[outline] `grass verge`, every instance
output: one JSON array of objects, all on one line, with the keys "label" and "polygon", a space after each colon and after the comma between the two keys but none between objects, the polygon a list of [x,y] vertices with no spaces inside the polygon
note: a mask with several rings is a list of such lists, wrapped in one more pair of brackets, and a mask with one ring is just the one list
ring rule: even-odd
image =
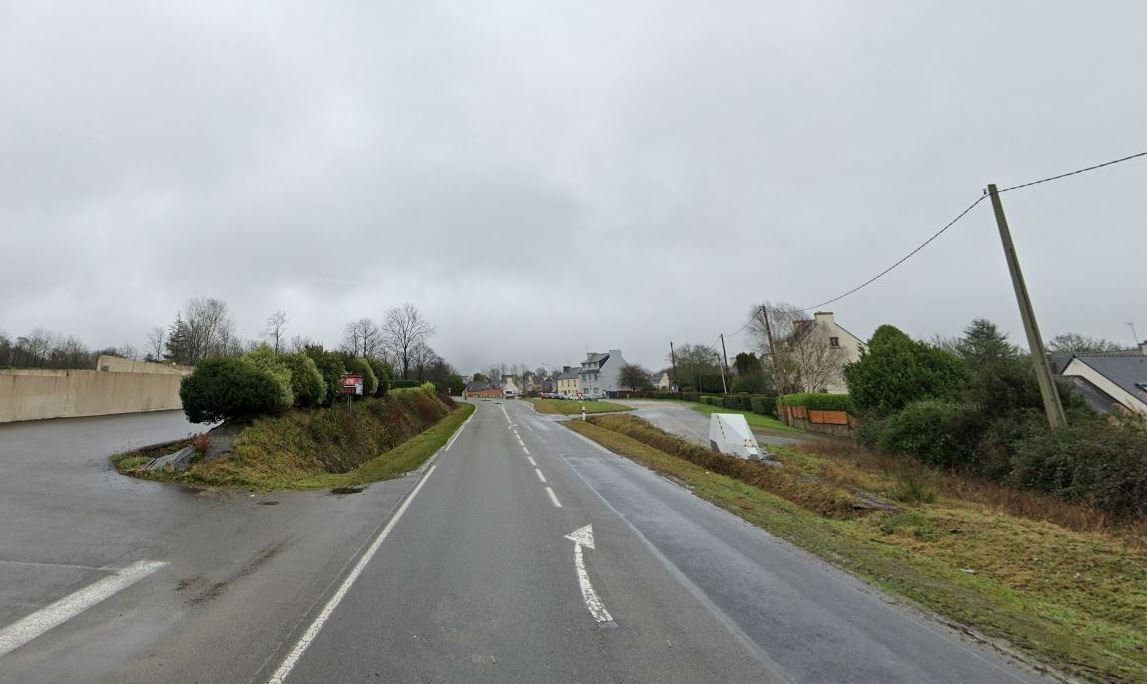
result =
[{"label": "grass verge", "polygon": [[397,477],[417,468],[439,449],[474,411],[474,405],[462,403],[424,430],[380,453],[340,472],[329,472],[320,460],[304,454],[314,450],[307,428],[300,429],[301,417],[258,420],[236,440],[236,452],[228,458],[195,464],[181,472],[161,470],[143,471],[139,468],[152,457],[174,450],[169,448],[154,454],[145,454],[146,449],[117,455],[111,459],[121,473],[153,480],[248,489],[256,491],[329,489],[356,486]]},{"label": "grass verge", "polygon": [[[1073,676],[1103,682],[1147,682],[1147,552],[1140,523],[1127,527],[1092,527],[1098,521],[1083,511],[1068,511],[1069,504],[1046,502],[1039,496],[1017,491],[1003,497],[993,485],[939,473],[912,462],[872,454],[852,445],[828,443],[779,449],[785,468],[845,491],[860,489],[897,504],[894,509],[849,517],[830,517],[811,510],[805,502],[720,474],[594,422],[565,422],[565,426],[622,455],[678,480],[700,496],[884,589],[994,639],[999,639]],[[1042,514],[1051,510],[1054,522]]]},{"label": "grass verge", "polygon": [[621,412],[634,410],[630,407],[605,401],[588,401],[584,402],[575,400],[545,399],[531,398],[525,400],[532,403],[539,413],[569,415],[580,414],[584,405],[587,414],[593,414],[613,412]]},{"label": "grass verge", "polygon": [[802,431],[791,427],[771,416],[762,415],[754,412],[713,406],[705,404],[694,404],[687,404],[694,410],[707,416],[717,413],[731,413],[744,415],[751,429],[775,433],[794,435],[806,434]]}]

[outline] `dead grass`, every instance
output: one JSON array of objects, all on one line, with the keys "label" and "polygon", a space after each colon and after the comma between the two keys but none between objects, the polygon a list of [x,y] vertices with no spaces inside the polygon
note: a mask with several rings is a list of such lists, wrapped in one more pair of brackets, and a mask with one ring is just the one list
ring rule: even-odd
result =
[{"label": "dead grass", "polygon": [[1075,677],[1104,682],[1147,682],[1147,551],[1143,544],[1143,521],[1118,525],[1090,509],[1039,495],[930,469],[918,463],[866,451],[848,443],[825,440],[779,449],[785,468],[800,478],[814,478],[824,487],[848,494],[859,490],[889,501],[900,495],[895,509],[848,517],[827,516],[786,490],[756,486],[721,474],[610,428],[625,428],[612,417],[588,423],[575,422],[567,425],[610,449],[681,481],[697,494],[879,586],[993,638],[1005,640],[1018,649]]}]

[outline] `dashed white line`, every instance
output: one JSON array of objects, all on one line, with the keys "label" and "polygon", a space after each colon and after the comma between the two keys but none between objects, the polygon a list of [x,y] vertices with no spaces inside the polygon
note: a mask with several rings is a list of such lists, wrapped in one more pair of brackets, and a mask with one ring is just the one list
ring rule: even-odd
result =
[{"label": "dashed white line", "polygon": [[535,472],[539,480],[540,480],[544,485],[547,481],[543,473],[537,468],[535,468]]},{"label": "dashed white line", "polygon": [[318,635],[326,622],[367,565],[374,556],[395,525],[402,516],[430,476],[436,469],[438,465],[432,465],[368,548],[318,615],[285,658],[279,667],[269,679],[267,684],[283,684],[305,651]]},{"label": "dashed white line", "polygon": [[531,457],[533,456],[528,456],[528,460],[531,465],[536,467],[537,465],[536,461]]},{"label": "dashed white line", "polygon": [[527,449],[523,444],[522,448],[525,454],[529,455],[530,451],[529,453],[528,447]]},{"label": "dashed white line", "polygon": [[552,489],[546,485],[545,490],[549,496],[553,504],[557,508],[562,508],[562,505],[558,498]]},{"label": "dashed white line", "polygon": [[0,657],[54,628],[165,566],[165,561],[139,561],[61,599],[0,630]]}]

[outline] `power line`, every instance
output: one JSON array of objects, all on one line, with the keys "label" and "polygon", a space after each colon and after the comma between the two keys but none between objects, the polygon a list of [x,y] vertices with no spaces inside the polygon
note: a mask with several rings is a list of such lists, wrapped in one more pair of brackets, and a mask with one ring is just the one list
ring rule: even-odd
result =
[{"label": "power line", "polygon": [[1142,157],[1147,155],[1147,151],[1145,151],[1092,166],[1046,178],[1009,187],[998,190],[1001,193],[1019,189],[1052,181],[1079,174]]},{"label": "power line", "polygon": [[836,297],[813,306],[801,308],[804,311],[812,311],[840,300],[866,287],[890,272],[913,256],[953,226],[971,211],[975,207],[985,199],[986,195],[982,195],[962,211],[953,219],[936,232],[930,237],[907,254],[887,268],[868,280]]},{"label": "power line", "polygon": [[[866,287],[890,272],[913,256],[959,221],[966,215],[987,196],[986,191],[982,196],[965,209],[951,221],[902,258],[872,278],[844,293],[834,298],[813,306],[803,308],[802,311],[812,311],[840,300]],[[1000,193],[1024,188],[1080,174],[1146,156],[1146,151],[1090,166],[1065,173],[1000,189]]]}]

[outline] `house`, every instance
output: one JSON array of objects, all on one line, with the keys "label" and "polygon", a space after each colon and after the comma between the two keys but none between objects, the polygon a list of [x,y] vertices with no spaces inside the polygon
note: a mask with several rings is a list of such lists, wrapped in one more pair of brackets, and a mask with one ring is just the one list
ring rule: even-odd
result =
[{"label": "house", "polygon": [[583,397],[595,399],[605,397],[611,392],[617,392],[620,388],[619,384],[620,368],[627,363],[622,357],[620,350],[611,350],[607,353],[589,352],[578,371],[579,381],[579,390]]},{"label": "house", "polygon": [[521,391],[519,385],[514,376],[506,375],[503,379],[502,391],[505,398],[514,398],[520,395]]},{"label": "house", "polygon": [[816,312],[812,319],[794,321],[792,334],[785,340],[778,342],[777,359],[782,369],[782,374],[791,391],[820,392],[843,394],[849,392],[842,373],[845,365],[859,360],[863,341],[836,323],[833,312]]},{"label": "house", "polygon": [[573,370],[570,366],[563,366],[562,372],[557,377],[555,391],[559,394],[566,397],[576,397],[580,391],[579,386],[579,374],[577,370]]},{"label": "house", "polygon": [[650,381],[654,389],[660,391],[669,391],[671,387],[670,374],[666,371],[662,371],[651,374]]},{"label": "house", "polygon": [[1113,352],[1054,354],[1049,355],[1049,364],[1053,373],[1067,378],[1077,393],[1097,412],[1114,412],[1147,416],[1147,341],[1135,349]]},{"label": "house", "polygon": [[472,382],[467,384],[463,391],[462,395],[464,399],[477,398],[484,398],[489,399],[502,398],[503,394],[503,389],[499,386],[491,383],[481,382]]}]

